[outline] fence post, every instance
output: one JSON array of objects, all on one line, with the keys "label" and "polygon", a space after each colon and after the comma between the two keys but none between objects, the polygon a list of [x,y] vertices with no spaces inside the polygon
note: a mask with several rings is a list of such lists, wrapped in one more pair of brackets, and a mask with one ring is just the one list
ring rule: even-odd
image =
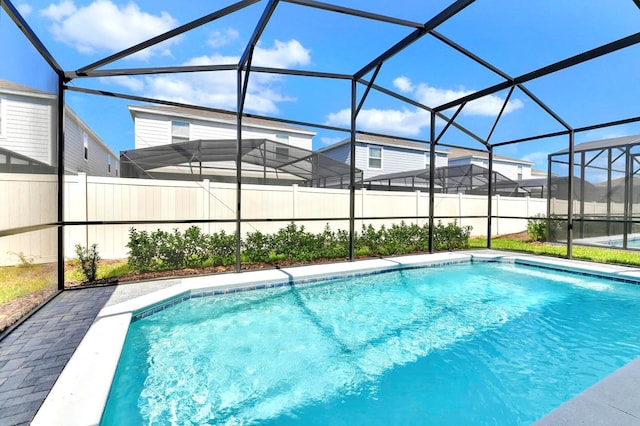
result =
[{"label": "fence post", "polygon": [[416,190],[415,192],[416,198],[416,225],[420,226],[420,218],[419,220],[420,212],[420,190]]},{"label": "fence post", "polygon": [[[463,222],[462,215],[463,212],[462,209],[463,202],[462,204],[463,198],[463,194],[460,192],[458,192],[458,201],[457,199],[458,207],[458,224],[461,228],[463,225],[462,220]],[[473,223],[474,219],[473,218],[471,223]]]},{"label": "fence post", "polygon": [[[203,201],[202,218],[207,220],[211,220],[210,201],[211,197],[210,196],[210,179],[204,179],[201,186],[203,194]],[[208,223],[203,223],[202,228],[203,233],[209,234],[211,230],[211,222],[206,222]]]},{"label": "fence post", "polygon": [[[87,174],[84,172],[78,172],[78,195],[76,199],[79,205],[78,211],[81,217],[77,219],[80,221],[88,222],[88,218]],[[88,224],[80,227],[82,233],[79,240],[84,241],[85,248],[89,246],[88,231]],[[73,247],[70,247],[71,253],[73,253]],[[74,198],[70,198],[70,202],[71,200]]]},{"label": "fence post", "polygon": [[298,184],[292,184],[292,216],[295,220],[298,216]]},{"label": "fence post", "polygon": [[500,194],[496,194],[495,196],[496,200],[495,205],[495,236],[500,235]]}]

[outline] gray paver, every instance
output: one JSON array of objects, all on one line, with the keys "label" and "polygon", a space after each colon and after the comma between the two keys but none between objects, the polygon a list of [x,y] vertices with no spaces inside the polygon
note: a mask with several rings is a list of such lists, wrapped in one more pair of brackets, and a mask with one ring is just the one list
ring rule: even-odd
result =
[{"label": "gray paver", "polygon": [[0,342],[0,425],[13,425],[28,424],[33,418],[94,319],[114,291],[115,287],[103,287],[64,292],[51,301]]}]

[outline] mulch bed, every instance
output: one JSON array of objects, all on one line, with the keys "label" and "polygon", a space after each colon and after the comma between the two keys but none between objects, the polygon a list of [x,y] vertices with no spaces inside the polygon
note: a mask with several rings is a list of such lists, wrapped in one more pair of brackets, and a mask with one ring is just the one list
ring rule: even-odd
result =
[{"label": "mulch bed", "polygon": [[27,295],[21,296],[0,305],[0,333],[1,333],[16,322],[21,318],[43,303],[53,295],[57,291],[55,287],[49,287],[44,289]]},{"label": "mulch bed", "polygon": [[[111,285],[115,285],[119,283],[142,281],[178,277],[204,275],[220,273],[235,272],[235,265],[198,268],[188,268],[180,270],[156,271],[151,272],[127,274],[116,278],[109,278],[97,280],[91,283],[85,282],[69,281],[65,282],[65,289],[73,289]],[[33,293],[16,298],[0,305],[0,334],[27,314],[50,298],[56,291],[56,287],[51,287]],[[279,261],[272,264],[263,263],[249,264],[242,264],[242,270],[258,270],[303,265],[345,261],[346,259],[320,259],[308,262]],[[72,269],[73,265],[68,265],[64,267]]]}]

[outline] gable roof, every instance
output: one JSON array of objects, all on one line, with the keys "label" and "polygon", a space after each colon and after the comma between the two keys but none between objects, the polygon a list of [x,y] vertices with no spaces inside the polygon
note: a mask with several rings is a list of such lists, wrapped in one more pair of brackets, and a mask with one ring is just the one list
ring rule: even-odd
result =
[{"label": "gable roof", "polygon": [[[203,110],[172,106],[144,105],[131,105],[128,107],[133,117],[136,112],[145,112],[155,114],[194,119],[236,125],[237,119],[236,113],[232,112]],[[243,116],[242,121],[244,125],[279,130],[311,136],[317,133],[303,128],[272,120]]]},{"label": "gable roof", "polygon": [[24,85],[16,83],[11,81],[0,79],[0,92],[28,96],[42,97],[54,99],[56,96],[56,94],[37,89]]},{"label": "gable roof", "polygon": [[[612,138],[600,140],[581,143],[574,146],[574,152],[581,152],[620,146],[640,144],[640,135],[635,135],[633,136],[628,136]],[[562,154],[566,154],[570,152],[568,147],[564,149],[556,152],[550,155]]]},{"label": "gable roof", "polygon": [[[479,151],[471,149],[456,147],[448,149],[448,156],[449,160],[455,160],[467,158],[471,158],[488,159],[488,152]],[[512,158],[512,157],[503,156],[494,154],[492,159],[497,160],[506,161],[519,164],[529,165],[533,165],[534,163],[530,161]]]},{"label": "gable roof", "polygon": [[[377,145],[402,148],[428,152],[430,151],[430,146],[428,142],[422,143],[411,141],[405,139],[357,133],[356,136],[356,142],[361,143],[371,143]],[[319,149],[320,152],[331,150],[350,143],[350,137],[334,144]],[[436,148],[437,153],[445,154],[447,151],[442,149]]]}]

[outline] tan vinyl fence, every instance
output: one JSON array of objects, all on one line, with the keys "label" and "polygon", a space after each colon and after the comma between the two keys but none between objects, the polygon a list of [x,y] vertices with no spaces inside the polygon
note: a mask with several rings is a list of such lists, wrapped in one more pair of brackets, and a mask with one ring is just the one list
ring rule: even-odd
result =
[{"label": "tan vinyl fence", "polygon": [[[229,223],[214,222],[198,224],[204,232],[235,231],[236,203],[236,186],[232,184],[204,181],[194,182],[115,178],[86,176],[82,174],[65,176],[64,191],[64,212],[66,221],[74,222],[206,220],[229,220]],[[265,186],[244,184],[242,188],[242,218],[249,221],[242,224],[242,234],[259,230],[266,233],[273,233],[288,223],[277,219],[296,218],[296,224],[312,232],[321,232],[327,224],[333,229],[348,229],[349,203],[349,190],[312,188],[296,186]],[[372,191],[363,189],[356,191],[356,216],[373,219],[356,220],[356,231],[364,224],[372,224],[376,228],[402,222],[424,224],[429,213],[429,194],[425,192]],[[28,197],[44,201],[38,203],[39,208],[16,214],[0,209],[0,220],[4,229],[31,223],[42,213],[39,209],[55,209],[55,182],[35,178],[31,175],[0,175],[2,202],[9,203],[28,187]],[[74,245],[98,244],[99,255],[104,259],[126,257],[130,225],[75,225],[65,227],[65,257],[75,257]],[[483,196],[459,194],[435,194],[435,216],[445,223],[455,220],[461,225],[473,226],[472,235],[486,235],[487,223],[487,199]],[[0,265],[17,264],[19,252],[37,262],[55,261],[55,230],[44,232],[38,230],[36,237],[25,234],[0,238]],[[498,235],[526,230],[527,217],[546,213],[546,200],[495,196],[492,202],[492,214],[522,218],[518,219],[497,218],[492,221],[492,235]],[[189,224],[134,225],[137,230],[186,229]],[[398,219],[374,219],[385,216],[398,217]],[[462,220],[461,216],[481,216]],[[321,217],[323,220],[304,220]]]}]

